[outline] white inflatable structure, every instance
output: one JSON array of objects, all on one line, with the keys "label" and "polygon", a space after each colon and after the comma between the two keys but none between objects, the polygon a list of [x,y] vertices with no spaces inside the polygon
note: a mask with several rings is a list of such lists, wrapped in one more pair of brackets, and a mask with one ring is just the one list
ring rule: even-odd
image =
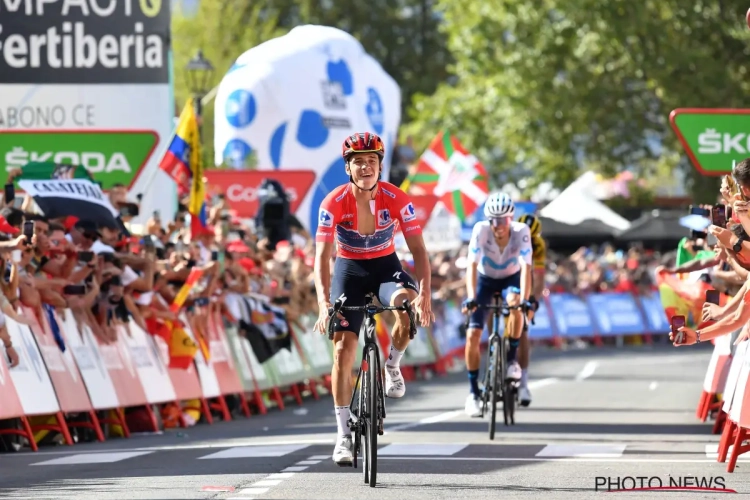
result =
[{"label": "white inflatable structure", "polygon": [[274,169],[311,170],[316,172],[316,181],[295,214],[310,232],[316,232],[319,205],[327,193],[333,188],[348,181],[341,156],[341,145],[346,136],[359,131],[374,131],[383,138],[387,150],[382,178],[387,178],[400,120],[401,93],[397,84],[353,36],[336,28],[310,25],[293,28],[287,35],[266,42],[243,53],[221,81],[215,101],[215,161],[217,165],[224,163],[238,169],[244,168],[251,151],[255,156],[257,169]]}]

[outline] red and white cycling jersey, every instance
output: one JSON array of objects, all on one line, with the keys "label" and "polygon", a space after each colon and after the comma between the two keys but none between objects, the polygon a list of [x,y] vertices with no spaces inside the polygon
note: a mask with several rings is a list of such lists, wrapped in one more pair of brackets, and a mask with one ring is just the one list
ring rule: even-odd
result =
[{"label": "red and white cycling jersey", "polygon": [[316,238],[316,242],[333,242],[335,237],[338,249],[337,256],[349,259],[370,259],[389,255],[395,251],[394,238],[400,227],[405,237],[420,235],[422,231],[413,205],[408,195],[393,184],[380,181],[375,197],[375,210],[376,226],[375,233],[371,235],[361,235],[358,231],[357,203],[351,188],[351,183],[340,186],[329,193],[320,205]]}]

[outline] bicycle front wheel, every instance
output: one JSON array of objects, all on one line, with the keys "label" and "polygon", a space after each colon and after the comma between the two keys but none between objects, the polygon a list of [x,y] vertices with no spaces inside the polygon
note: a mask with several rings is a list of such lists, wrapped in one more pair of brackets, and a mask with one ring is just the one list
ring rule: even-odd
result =
[{"label": "bicycle front wheel", "polygon": [[494,335],[490,345],[490,362],[488,368],[490,376],[490,382],[489,393],[490,405],[489,434],[490,440],[494,440],[496,423],[498,392],[501,390],[499,373],[501,369],[500,358],[501,353],[499,337]]},{"label": "bicycle front wheel", "polygon": [[369,483],[370,487],[376,487],[377,465],[377,446],[379,422],[379,400],[380,396],[378,392],[379,385],[378,380],[379,375],[378,370],[379,362],[377,350],[373,348],[368,350],[367,404],[369,412],[366,431],[369,477]]}]

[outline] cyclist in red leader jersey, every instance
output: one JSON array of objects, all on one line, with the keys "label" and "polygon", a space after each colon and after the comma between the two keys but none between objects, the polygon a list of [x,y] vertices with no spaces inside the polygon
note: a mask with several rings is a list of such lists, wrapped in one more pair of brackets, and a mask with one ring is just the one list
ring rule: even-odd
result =
[{"label": "cyclist in red leader jersey", "polygon": [[[342,146],[342,152],[350,182],[335,189],[325,198],[320,207],[316,237],[315,282],[320,311],[315,330],[325,334],[328,320],[327,312],[332,302],[343,294],[348,306],[364,305],[366,295],[371,292],[385,305],[397,305],[407,298],[412,301],[421,325],[426,328],[434,319],[431,309],[430,266],[419,223],[408,195],[392,184],[380,181],[384,151],[382,140],[375,133],[363,132],[347,137]],[[338,431],[338,437],[333,454],[333,461],[342,465],[350,464],[353,460],[351,431],[348,427],[350,398],[353,389],[351,375],[358,347],[358,336],[364,316],[363,312],[345,311],[335,320],[334,335],[335,354],[331,377]],[[405,390],[404,380],[399,367],[400,360],[409,342],[409,318],[403,311],[394,311],[396,321],[389,356],[385,364],[386,396],[396,398],[403,397]],[[394,237],[400,226],[413,257],[419,286],[403,269],[395,252]],[[334,238],[338,247],[332,278],[330,268]]]}]

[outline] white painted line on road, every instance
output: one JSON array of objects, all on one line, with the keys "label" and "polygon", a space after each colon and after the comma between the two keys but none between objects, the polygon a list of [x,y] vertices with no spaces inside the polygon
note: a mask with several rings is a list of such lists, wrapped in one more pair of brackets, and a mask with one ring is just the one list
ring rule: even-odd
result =
[{"label": "white painted line on road", "polygon": [[[389,435],[387,434],[414,428],[419,426],[441,422],[449,420],[464,414],[464,410],[462,409],[442,413],[431,417],[427,417],[415,422],[401,424],[388,428],[384,430],[384,435]],[[556,383],[560,380],[555,377],[550,377],[542,379],[530,381],[528,384],[529,389],[533,389],[543,387]]]},{"label": "white painted line on road", "polygon": [[303,449],[310,445],[289,445],[267,446],[234,447],[204,456],[198,458],[200,459],[252,458],[255,457],[279,457],[287,455]]},{"label": "white painted line on road", "polygon": [[282,474],[284,472],[300,472],[305,470],[309,468],[306,466],[292,466],[286,468],[282,470]]},{"label": "white painted line on road", "polygon": [[431,444],[419,443],[412,444],[406,443],[394,443],[386,446],[378,450],[378,456],[452,456],[466,448],[469,444],[459,443]]},{"label": "white painted line on road", "polygon": [[295,465],[313,465],[317,464],[321,462],[321,460],[304,460],[296,463]]},{"label": "white painted line on road", "polygon": [[554,384],[560,381],[555,377],[549,377],[551,378],[546,378],[538,380],[533,380],[528,383],[528,389],[534,389]]},{"label": "white painted line on road", "polygon": [[[103,449],[93,449],[86,452],[91,454],[104,453],[137,452],[167,451],[201,449],[208,449],[242,447],[269,446],[297,444],[335,444],[335,438],[319,439],[306,439],[262,442],[258,442],[256,438],[248,438],[254,440],[251,442],[245,442],[236,439],[224,440],[219,440],[209,444],[199,444],[169,445],[148,447]],[[72,451],[59,451],[21,452],[10,454],[0,454],[0,460],[7,456],[15,456],[14,457],[26,455],[38,457],[49,455],[70,455],[78,452]]]},{"label": "white painted line on road", "polygon": [[290,478],[294,476],[294,472],[280,472],[282,473],[278,473],[270,474],[270,475],[265,478],[267,479],[286,479]]},{"label": "white painted line on road", "polygon": [[[711,460],[707,459],[660,459],[638,458],[544,458],[540,457],[530,458],[488,457],[420,457],[420,461],[475,461],[498,462],[567,462],[590,463],[716,463],[715,459]],[[414,460],[414,457],[380,457],[379,455],[378,460]],[[737,462],[750,462],[750,457],[744,459],[740,457]]]},{"label": "white painted line on road", "polygon": [[150,454],[152,452],[120,452],[116,453],[87,453],[70,455],[65,457],[50,460],[36,463],[29,465],[76,465],[83,464],[112,463],[117,462],[138,456]]},{"label": "white painted line on road", "polygon": [[616,458],[622,456],[627,444],[548,444],[534,456],[539,457],[557,457],[580,458]]},{"label": "white painted line on road", "polygon": [[[250,487],[238,491],[238,494],[253,495],[261,494],[265,493],[270,489],[268,488],[262,488]],[[239,497],[234,497],[235,499]]]},{"label": "white painted line on road", "polygon": [[256,487],[268,487],[275,486],[281,483],[283,481],[281,480],[269,480],[265,479],[267,480],[261,480],[256,482],[251,486]]},{"label": "white painted line on road", "polygon": [[308,457],[308,460],[325,460],[331,458],[331,456],[329,455],[316,455]]},{"label": "white painted line on road", "polygon": [[655,390],[658,386],[658,383],[655,381],[653,381],[649,386],[649,390],[651,391]]},{"label": "white painted line on road", "polygon": [[[707,458],[715,460],[718,458],[718,449],[719,445],[716,443],[710,444],[705,445],[705,453]],[[728,458],[731,454],[733,449],[733,444],[728,447],[727,456]],[[750,457],[747,457],[747,460],[750,460]]]},{"label": "white painted line on road", "polygon": [[463,413],[463,410],[455,410],[446,412],[430,417],[424,418],[416,422],[401,424],[388,429],[387,431],[384,431],[384,435],[409,429],[423,425],[436,423],[452,419]]},{"label": "white painted line on road", "polygon": [[588,378],[593,375],[597,368],[599,364],[597,361],[590,361],[586,363],[586,364],[580,372],[576,375],[575,380],[578,381],[582,381]]}]

